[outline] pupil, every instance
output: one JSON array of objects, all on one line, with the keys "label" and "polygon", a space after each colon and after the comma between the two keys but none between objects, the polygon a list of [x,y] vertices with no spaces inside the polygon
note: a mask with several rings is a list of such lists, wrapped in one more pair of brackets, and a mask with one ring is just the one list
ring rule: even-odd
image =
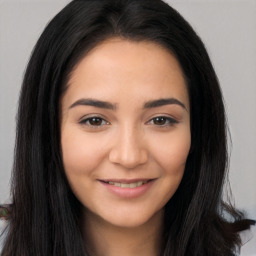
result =
[{"label": "pupil", "polygon": [[90,121],[91,126],[92,125],[96,125],[97,126],[101,125],[102,121],[100,118],[91,118]]},{"label": "pupil", "polygon": [[160,125],[164,125],[166,120],[165,119],[164,117],[157,117],[155,120],[155,124]]}]

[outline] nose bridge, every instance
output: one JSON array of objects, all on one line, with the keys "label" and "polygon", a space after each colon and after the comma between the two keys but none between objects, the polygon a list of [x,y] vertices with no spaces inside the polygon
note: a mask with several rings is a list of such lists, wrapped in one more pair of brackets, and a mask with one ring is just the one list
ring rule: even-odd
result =
[{"label": "nose bridge", "polygon": [[130,125],[126,124],[119,128],[118,132],[114,141],[114,144],[111,150],[109,157],[110,161],[114,163],[119,164],[127,168],[133,168],[146,162],[147,160],[147,151],[146,146],[143,141],[143,132],[140,128]]}]

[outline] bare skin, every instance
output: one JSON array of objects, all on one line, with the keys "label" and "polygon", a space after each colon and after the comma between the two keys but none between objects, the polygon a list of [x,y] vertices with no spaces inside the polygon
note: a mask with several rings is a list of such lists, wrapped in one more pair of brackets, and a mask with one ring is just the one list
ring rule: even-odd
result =
[{"label": "bare skin", "polygon": [[100,44],[86,55],[74,69],[69,80],[68,87],[61,99],[61,138],[62,154],[65,171],[69,184],[74,194],[84,207],[83,232],[87,248],[93,256],[160,256],[162,237],[163,217],[164,207],[176,191],[182,179],[187,158],[191,145],[190,130],[189,98],[184,78],[178,62],[172,54],[161,46],[151,42],[134,42],[118,38],[112,38]]},{"label": "bare skin", "polygon": [[87,219],[84,231],[84,235],[86,239],[89,243],[89,251],[90,255],[113,256],[120,256],[118,255],[127,256],[137,255],[144,256],[160,256],[161,247],[162,227],[162,211],[160,211],[152,218],[149,223],[145,223],[139,227],[131,228],[125,228],[117,226],[113,226],[99,218],[98,219],[90,218],[90,213],[86,212],[85,218]]}]

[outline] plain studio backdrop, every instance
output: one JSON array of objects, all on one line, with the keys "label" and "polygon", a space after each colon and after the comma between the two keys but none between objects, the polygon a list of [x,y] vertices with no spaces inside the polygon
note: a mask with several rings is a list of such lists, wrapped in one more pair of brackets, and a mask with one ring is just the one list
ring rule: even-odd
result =
[{"label": "plain studio backdrop", "polygon": [[[224,96],[232,139],[230,170],[230,182],[236,206],[247,213],[250,218],[256,219],[256,0],[165,0],[181,13],[190,23],[201,37],[207,48],[220,81]],[[55,14],[69,2],[68,0],[0,0],[0,135],[0,203],[8,202],[15,136],[15,118],[19,93],[24,71],[33,47],[44,27]],[[251,256],[256,255],[256,237],[255,226],[251,228],[255,236],[251,239],[252,234],[246,233],[243,241],[250,240],[242,249],[242,256]]]}]

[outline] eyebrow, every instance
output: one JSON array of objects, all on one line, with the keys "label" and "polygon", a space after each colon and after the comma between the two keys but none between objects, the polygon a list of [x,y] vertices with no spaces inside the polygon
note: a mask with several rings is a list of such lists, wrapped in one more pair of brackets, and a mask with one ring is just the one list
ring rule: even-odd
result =
[{"label": "eyebrow", "polygon": [[90,99],[89,97],[88,99],[82,98],[84,99],[80,99],[73,103],[69,108],[72,108],[76,106],[91,106],[99,108],[107,109],[112,110],[116,110],[116,104],[114,104],[107,102],[94,99]]},{"label": "eyebrow", "polygon": [[[117,104],[113,104],[109,102],[99,100],[95,99],[87,98],[83,98],[74,102],[69,108],[70,109],[76,106],[91,106],[99,108],[107,109],[112,110],[116,110],[117,108]],[[144,104],[143,108],[146,109],[154,108],[159,107],[166,105],[170,105],[175,104],[180,106],[184,109],[187,110],[185,106],[182,102],[175,98],[162,98],[164,99],[159,99],[146,102]]]},{"label": "eyebrow", "polygon": [[170,105],[175,104],[180,106],[184,109],[187,110],[185,106],[186,105],[182,103],[182,102],[175,98],[163,98],[165,99],[161,99],[149,101],[144,104],[144,108],[153,108],[162,106],[166,105]]}]

